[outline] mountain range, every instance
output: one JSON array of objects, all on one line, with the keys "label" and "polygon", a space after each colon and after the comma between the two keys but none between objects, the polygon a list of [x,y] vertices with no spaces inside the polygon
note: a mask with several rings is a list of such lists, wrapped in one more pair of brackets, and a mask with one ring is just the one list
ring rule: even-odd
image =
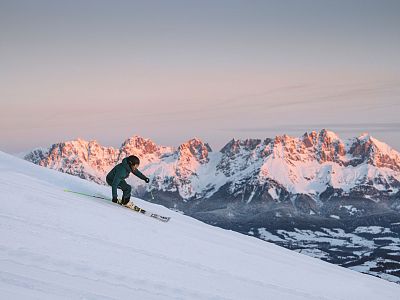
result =
[{"label": "mountain range", "polygon": [[[104,147],[96,141],[86,141],[81,139],[53,144],[47,149],[36,149],[26,155],[25,159],[36,164],[81,177],[105,185],[105,174],[125,157],[132,154],[139,156],[141,160],[140,168],[151,180],[150,185],[146,186],[140,181],[135,182],[136,193],[142,195],[151,190],[157,192],[161,199],[173,198],[173,203],[177,208],[187,209],[200,202],[209,202],[216,198],[225,200],[229,203],[240,202],[244,204],[259,203],[274,207],[284,202],[292,205],[296,212],[311,214],[323,214],[324,201],[339,198],[362,198],[374,203],[384,203],[391,209],[399,210],[400,172],[400,154],[389,146],[366,134],[347,140],[342,140],[333,132],[326,130],[318,132],[305,133],[302,137],[278,136],[274,138],[237,140],[233,139],[217,152],[213,151],[209,145],[196,138],[189,140],[176,148],[156,145],[153,141],[138,136],[134,136],[124,141],[120,148]],[[362,213],[355,207],[342,212],[338,216],[352,216]]]}]

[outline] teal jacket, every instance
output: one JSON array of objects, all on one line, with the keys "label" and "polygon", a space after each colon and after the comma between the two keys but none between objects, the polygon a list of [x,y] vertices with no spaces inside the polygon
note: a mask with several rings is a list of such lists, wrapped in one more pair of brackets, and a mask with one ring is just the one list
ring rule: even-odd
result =
[{"label": "teal jacket", "polygon": [[115,198],[117,197],[117,190],[118,186],[121,182],[122,181],[129,177],[129,176],[131,172],[138,177],[143,180],[147,179],[148,178],[144,175],[138,170],[136,169],[133,173],[127,161],[127,158],[124,158],[120,164],[118,164],[107,174],[106,179],[107,183],[112,186],[112,197]]}]

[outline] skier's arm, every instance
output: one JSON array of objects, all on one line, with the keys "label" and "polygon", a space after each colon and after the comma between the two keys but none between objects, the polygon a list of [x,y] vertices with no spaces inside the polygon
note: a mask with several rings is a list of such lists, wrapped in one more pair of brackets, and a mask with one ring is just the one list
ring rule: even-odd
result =
[{"label": "skier's arm", "polygon": [[147,182],[147,180],[148,178],[137,169],[132,173],[141,179]]}]

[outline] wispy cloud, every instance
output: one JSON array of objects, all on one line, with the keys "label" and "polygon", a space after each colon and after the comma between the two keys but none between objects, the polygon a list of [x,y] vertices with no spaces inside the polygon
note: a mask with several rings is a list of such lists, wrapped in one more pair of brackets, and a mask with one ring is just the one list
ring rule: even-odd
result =
[{"label": "wispy cloud", "polygon": [[322,106],[329,103],[335,103],[359,110],[368,110],[396,106],[400,105],[399,96],[400,98],[400,81],[381,81],[383,82],[348,84],[336,84],[322,86],[309,84],[288,85],[270,89],[257,93],[253,93],[241,94],[237,96],[223,99],[208,100],[192,103],[189,99],[186,104],[179,107],[173,106],[161,111],[145,112],[141,115],[148,117],[159,117],[168,116],[175,119],[186,119],[187,117],[199,119],[204,118],[208,119],[219,118],[221,114],[233,114],[245,111],[250,113],[258,110],[262,108],[272,111],[275,109],[284,109],[291,110],[301,108],[306,108],[317,104]]},{"label": "wispy cloud", "polygon": [[332,123],[310,124],[301,124],[281,125],[261,127],[248,127],[226,128],[220,128],[219,130],[223,131],[238,132],[264,132],[269,133],[282,132],[286,133],[295,132],[309,132],[313,130],[317,130],[326,129],[330,130],[344,133],[346,132],[350,133],[357,132],[374,132],[378,133],[385,132],[400,132],[400,122],[393,122],[391,123]]}]

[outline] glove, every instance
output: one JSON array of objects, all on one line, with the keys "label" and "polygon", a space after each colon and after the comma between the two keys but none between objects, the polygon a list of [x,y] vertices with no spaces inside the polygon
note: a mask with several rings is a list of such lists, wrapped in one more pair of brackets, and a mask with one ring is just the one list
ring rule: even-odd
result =
[{"label": "glove", "polygon": [[117,197],[113,197],[112,201],[113,203],[117,203],[118,201]]},{"label": "glove", "polygon": [[148,183],[150,182],[150,179],[146,177],[144,180],[147,184]]}]

